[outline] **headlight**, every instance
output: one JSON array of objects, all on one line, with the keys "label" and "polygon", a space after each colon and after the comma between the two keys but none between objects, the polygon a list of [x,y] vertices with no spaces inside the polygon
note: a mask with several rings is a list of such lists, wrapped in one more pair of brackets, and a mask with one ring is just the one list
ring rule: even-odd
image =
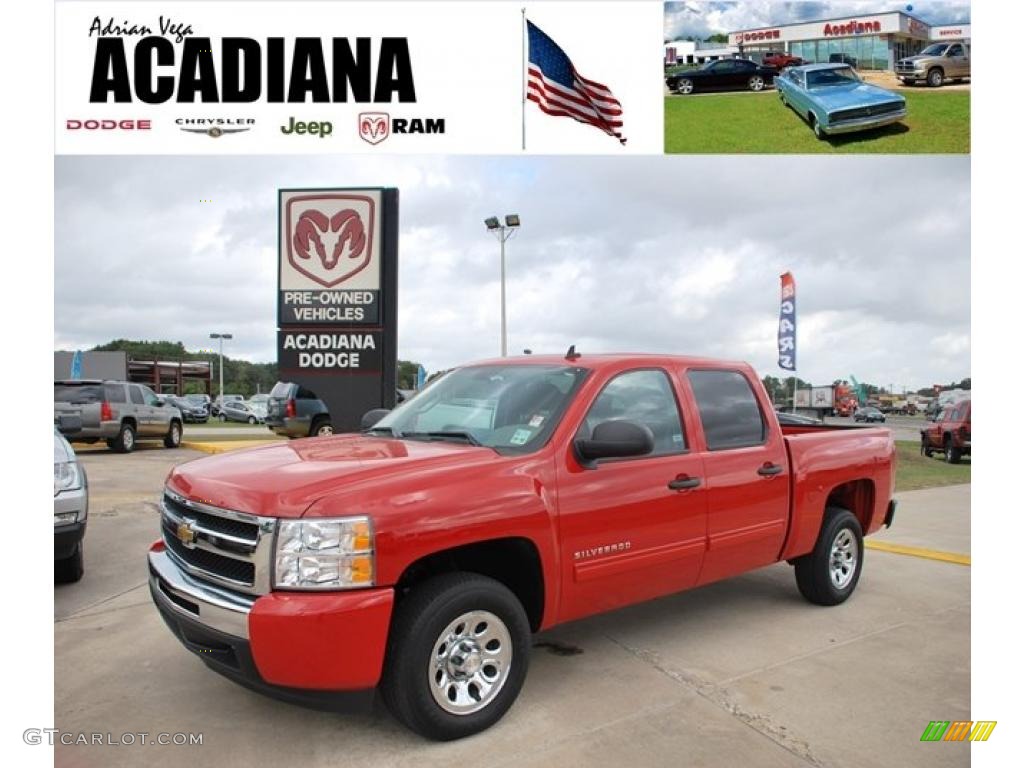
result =
[{"label": "headlight", "polygon": [[81,474],[76,462],[63,462],[54,464],[54,496],[63,491],[74,490],[81,488]]},{"label": "headlight", "polygon": [[277,536],[275,562],[275,587],[287,589],[341,589],[372,586],[374,575],[373,532],[368,517],[349,517],[345,518],[281,521]]}]

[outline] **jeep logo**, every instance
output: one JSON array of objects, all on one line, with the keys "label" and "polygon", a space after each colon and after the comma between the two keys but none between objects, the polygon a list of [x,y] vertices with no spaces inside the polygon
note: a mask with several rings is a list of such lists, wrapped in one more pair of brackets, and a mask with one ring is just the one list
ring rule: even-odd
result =
[{"label": "jeep logo", "polygon": [[294,117],[290,117],[288,125],[282,125],[280,129],[283,134],[288,135],[294,134],[317,136],[322,139],[332,134],[333,128],[332,123],[327,121],[311,121],[309,122],[297,121]]}]

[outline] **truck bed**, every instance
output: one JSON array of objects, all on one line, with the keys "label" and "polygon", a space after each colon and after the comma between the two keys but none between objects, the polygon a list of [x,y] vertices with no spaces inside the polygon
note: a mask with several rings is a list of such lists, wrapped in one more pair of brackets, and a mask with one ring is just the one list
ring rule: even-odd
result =
[{"label": "truck bed", "polygon": [[894,487],[895,463],[895,447],[892,432],[884,427],[868,427],[816,425],[782,427],[791,469],[791,523],[783,549],[782,559],[788,559],[808,553],[813,549],[821,523],[822,511],[831,503],[849,508],[859,517],[864,535],[876,532],[883,524]]}]

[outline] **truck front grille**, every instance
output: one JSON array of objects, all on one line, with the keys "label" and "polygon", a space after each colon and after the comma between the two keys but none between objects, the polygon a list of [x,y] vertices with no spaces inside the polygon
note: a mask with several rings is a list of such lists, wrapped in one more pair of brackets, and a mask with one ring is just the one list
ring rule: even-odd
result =
[{"label": "truck front grille", "polygon": [[274,532],[277,519],[257,516],[217,507],[187,499],[167,489],[161,502],[161,532],[168,554],[185,570],[195,577],[248,594],[265,594],[271,590],[270,575]]}]

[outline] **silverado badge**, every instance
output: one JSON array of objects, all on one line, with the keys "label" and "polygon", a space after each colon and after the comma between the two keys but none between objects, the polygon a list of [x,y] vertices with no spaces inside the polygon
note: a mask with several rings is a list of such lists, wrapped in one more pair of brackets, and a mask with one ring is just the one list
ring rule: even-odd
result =
[{"label": "silverado badge", "polygon": [[189,547],[193,547],[197,539],[197,533],[191,526],[190,521],[181,521],[177,527],[177,537],[184,546]]}]

